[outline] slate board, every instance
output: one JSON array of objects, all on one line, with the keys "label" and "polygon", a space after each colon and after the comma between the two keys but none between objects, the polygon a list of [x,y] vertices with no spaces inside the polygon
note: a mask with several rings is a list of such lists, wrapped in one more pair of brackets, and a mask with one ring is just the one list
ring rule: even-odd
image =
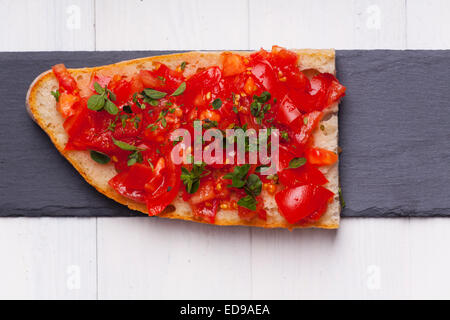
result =
[{"label": "slate board", "polygon": [[[341,156],[340,168],[341,182],[346,205],[341,216],[384,217],[409,216],[450,216],[450,51],[426,51],[346,50],[337,52],[337,67],[339,80],[347,87],[347,95],[343,100],[339,117]],[[171,53],[166,51],[136,52],[60,52],[0,53],[0,73],[1,77],[0,94],[0,216],[137,216],[133,212],[100,194],[87,184],[65,159],[61,157],[46,135],[28,116],[25,109],[25,97],[28,87],[35,77],[55,63],[63,62],[69,67],[84,67],[102,65],[140,57]]]}]

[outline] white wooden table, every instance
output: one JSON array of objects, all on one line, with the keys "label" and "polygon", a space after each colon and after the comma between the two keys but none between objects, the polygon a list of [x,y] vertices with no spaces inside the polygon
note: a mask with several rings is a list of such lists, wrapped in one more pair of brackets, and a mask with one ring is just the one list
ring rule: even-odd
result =
[{"label": "white wooden table", "polygon": [[[284,299],[307,298],[450,298],[450,219],[343,219],[340,231],[307,230],[303,231],[263,230],[240,227],[223,228],[145,217],[137,218],[0,218],[0,298],[78,298],[97,299],[120,298],[239,298],[256,299],[263,298]],[[96,50],[179,49],[256,49],[277,44],[289,47],[337,48],[450,49],[450,0],[302,0],[298,1],[266,0],[131,1],[91,0],[0,0],[0,51]]]}]

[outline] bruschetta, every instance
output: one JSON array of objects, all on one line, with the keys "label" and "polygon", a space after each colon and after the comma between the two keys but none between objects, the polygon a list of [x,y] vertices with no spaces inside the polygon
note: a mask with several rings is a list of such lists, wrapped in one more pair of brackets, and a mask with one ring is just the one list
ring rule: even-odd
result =
[{"label": "bruschetta", "polygon": [[[27,109],[31,117],[48,135],[61,154],[68,160],[87,182],[104,195],[131,209],[148,215],[220,225],[241,225],[271,228],[288,228],[315,227],[333,229],[338,227],[340,214],[338,160],[338,103],[345,94],[345,87],[336,79],[334,50],[289,50],[274,45],[271,51],[261,50],[254,52],[191,52],[141,58],[93,68],[68,69],[62,64],[57,64],[37,77],[31,85],[26,98]],[[258,160],[248,163],[236,162],[236,152],[223,151],[212,163],[194,157],[192,143],[200,138],[200,151],[204,151],[219,138],[207,140],[204,135],[195,136],[194,123],[200,123],[201,134],[210,129],[215,129],[224,134],[230,130],[269,132],[268,146],[277,139],[277,162],[271,174],[263,174],[270,166]],[[183,130],[195,137],[191,141],[173,137],[175,130]],[[172,157],[175,147],[184,162],[176,162]],[[247,138],[244,142],[244,156],[248,153]]]}]

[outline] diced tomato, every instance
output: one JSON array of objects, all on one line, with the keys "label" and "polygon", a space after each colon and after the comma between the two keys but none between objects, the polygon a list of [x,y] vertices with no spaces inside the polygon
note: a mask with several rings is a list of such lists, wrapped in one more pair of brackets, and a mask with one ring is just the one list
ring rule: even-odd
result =
[{"label": "diced tomato", "polygon": [[65,92],[61,92],[59,98],[58,104],[57,106],[58,110],[63,117],[64,118],[66,118],[72,115],[76,112],[75,107],[77,106],[77,102],[81,100],[80,99],[78,95],[69,94]]},{"label": "diced tomato", "polygon": [[331,165],[338,161],[338,155],[335,153],[331,151],[321,148],[311,148],[306,150],[305,151],[305,156],[308,162],[308,163],[320,166],[325,165]]},{"label": "diced tomato", "polygon": [[239,74],[245,71],[245,65],[241,56],[239,55],[228,52],[224,52],[226,53],[222,53],[223,65],[223,74],[225,77],[232,76]]},{"label": "diced tomato", "polygon": [[[89,87],[91,91],[95,91],[94,84],[95,83],[97,83],[103,88],[109,84],[112,78],[109,76],[99,75],[95,72],[91,74],[91,77]],[[115,75],[115,77],[120,77],[119,75]]]},{"label": "diced tomato", "polygon": [[218,178],[217,181],[214,192],[216,196],[216,198],[221,199],[228,199],[230,195],[230,188],[229,188],[226,186],[230,183],[224,179],[222,175],[221,177]]},{"label": "diced tomato", "polygon": [[289,97],[290,96],[286,95],[281,102],[276,116],[276,120],[282,124],[289,126],[292,122],[301,116],[300,112]]},{"label": "diced tomato", "polygon": [[88,109],[80,102],[78,102],[82,104],[78,108],[75,104],[72,108],[73,112],[70,116],[67,117],[63,124],[64,129],[68,133],[69,137],[72,137],[78,135],[85,126],[88,125],[87,121],[88,113]]},{"label": "diced tomato", "polygon": [[276,77],[273,69],[270,64],[266,61],[261,61],[253,66],[251,70],[251,72],[254,76],[259,84],[263,86],[265,89],[273,94],[277,89],[276,80],[277,82]]},{"label": "diced tomato", "polygon": [[[163,171],[156,176],[163,177],[163,182],[155,182],[151,180],[146,184],[145,188],[147,192],[147,204],[148,214],[151,216],[156,215],[160,213],[174,200],[177,195],[180,188],[181,182],[180,176],[181,174],[181,167],[173,163],[169,156],[165,158],[165,167]],[[150,190],[155,190],[151,193]]]},{"label": "diced tomato", "polygon": [[273,47],[272,45],[271,58],[271,62],[275,65],[279,66],[292,65],[297,65],[298,57],[298,55],[294,52],[278,46],[274,45]]},{"label": "diced tomato", "polygon": [[119,120],[115,122],[115,128],[113,134],[112,132],[114,138],[119,140],[123,140],[125,138],[131,138],[135,137],[141,133],[144,129],[143,122],[143,116],[142,112],[137,114],[134,114],[127,119],[123,121]]},{"label": "diced tomato", "polygon": [[256,210],[251,210],[247,208],[240,206],[238,206],[238,213],[241,219],[248,221],[249,221],[253,220],[256,216],[263,220],[266,220],[267,216],[267,214],[264,208],[264,201],[262,197],[257,195],[256,199],[257,203],[256,208]]},{"label": "diced tomato", "polygon": [[210,179],[206,180],[202,180],[200,184],[200,186],[196,193],[193,194],[190,199],[190,203],[196,205],[203,202],[208,201],[209,201],[215,198],[215,187],[214,183],[215,182]]},{"label": "diced tomato", "polygon": [[108,88],[115,94],[116,98],[114,102],[115,104],[120,106],[121,105],[125,103],[129,100],[130,100],[133,92],[131,90],[132,87],[131,82],[118,75],[115,75],[109,84]]},{"label": "diced tomato", "polygon": [[194,214],[197,218],[203,219],[205,221],[210,223],[214,223],[215,222],[215,218],[218,210],[219,200],[217,199],[213,199],[213,200],[200,203],[192,206]]},{"label": "diced tomato", "polygon": [[246,81],[244,86],[244,90],[247,95],[253,95],[254,93],[258,88],[256,85],[256,84],[252,77],[248,77]]},{"label": "diced tomato", "polygon": [[219,67],[210,67],[193,75],[188,79],[186,83],[186,87],[191,91],[195,92],[196,94],[201,91],[207,92],[212,90],[216,86],[217,86],[222,78],[222,72]]},{"label": "diced tomato", "polygon": [[130,90],[132,94],[142,92],[144,88],[144,86],[139,75],[140,74],[135,74],[131,79]]},{"label": "diced tomato", "polygon": [[311,89],[311,85],[309,79],[301,72],[297,66],[288,66],[281,69],[282,75],[282,76],[287,78],[286,79],[285,84],[291,89],[295,90],[295,92],[299,91],[300,92],[309,92]]},{"label": "diced tomato", "polygon": [[319,212],[323,212],[323,208],[334,195],[332,192],[323,187],[309,184],[290,188],[287,188],[279,192],[274,196],[281,213],[289,223],[294,224],[310,216]]},{"label": "diced tomato", "polygon": [[328,181],[322,172],[316,167],[307,163],[300,167],[294,169],[292,168],[287,168],[278,172],[278,177],[280,182],[284,185],[288,187],[293,187],[301,185],[308,184],[322,185],[328,182]]},{"label": "diced tomato", "polygon": [[310,138],[312,133],[317,127],[323,115],[321,111],[313,111],[309,113],[298,119],[296,128],[300,128],[293,135],[294,139],[293,140],[297,145],[299,147],[304,147],[307,143]]},{"label": "diced tomato", "polygon": [[140,70],[139,72],[139,76],[142,83],[145,88],[147,88],[162,89],[164,85],[163,81],[160,79],[150,71],[148,70]]},{"label": "diced tomato", "polygon": [[58,80],[60,86],[64,88],[68,93],[72,93],[79,89],[78,88],[76,80],[72,77],[70,73],[66,68],[64,64],[58,64],[52,67],[53,72]]},{"label": "diced tomato", "polygon": [[289,163],[295,156],[296,158],[296,154],[294,153],[287,147],[283,145],[280,145],[279,148],[279,162],[277,170],[280,171],[284,169],[289,167]]},{"label": "diced tomato", "polygon": [[149,179],[154,176],[153,171],[150,167],[137,163],[126,170],[119,173],[109,181],[109,184],[120,194],[128,198],[141,202],[145,202],[147,198],[144,188]]},{"label": "diced tomato", "polygon": [[337,80],[332,74],[327,73],[323,73],[315,76],[311,81],[311,91],[307,94],[302,94],[296,97],[300,100],[299,105],[300,109],[306,112],[310,112],[316,110],[321,111],[335,102],[345,95],[346,88],[340,84]]}]

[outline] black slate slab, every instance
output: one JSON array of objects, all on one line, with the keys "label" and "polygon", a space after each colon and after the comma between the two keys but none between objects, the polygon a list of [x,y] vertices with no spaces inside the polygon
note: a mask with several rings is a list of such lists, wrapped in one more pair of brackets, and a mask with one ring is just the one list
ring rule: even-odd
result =
[{"label": "black slate slab", "polygon": [[[342,102],[340,116],[340,144],[342,148],[340,175],[344,197],[347,205],[342,216],[388,217],[401,216],[450,216],[450,51],[392,51],[376,50],[366,51],[350,50],[337,52],[337,63],[338,77],[348,88],[347,95]],[[0,53],[0,108],[2,112],[0,118],[0,216],[136,216],[133,212],[99,194],[83,180],[65,159],[61,157],[46,135],[28,116],[25,110],[25,95],[29,85],[36,76],[58,62],[63,62],[69,67],[81,67],[101,65],[134,58],[169,53],[162,51],[145,52],[66,52]]]}]

